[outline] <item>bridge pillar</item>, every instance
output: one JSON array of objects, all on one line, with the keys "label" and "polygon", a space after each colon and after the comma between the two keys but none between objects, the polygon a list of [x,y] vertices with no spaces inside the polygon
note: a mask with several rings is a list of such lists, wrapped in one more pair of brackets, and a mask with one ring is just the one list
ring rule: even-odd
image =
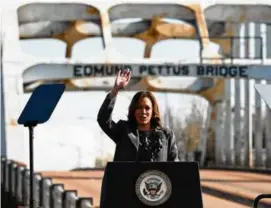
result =
[{"label": "bridge pillar", "polygon": [[[250,93],[250,80],[245,78],[244,83],[244,108],[243,125],[243,129],[241,145],[242,151],[241,164],[241,166],[245,167],[249,167],[250,163],[250,150],[249,145],[251,137],[251,120]],[[245,57],[253,58],[254,54],[255,53],[251,53],[251,46],[250,41],[253,41],[253,39],[247,39],[247,38],[243,41],[245,41]],[[252,36],[251,32],[253,32],[250,28],[254,26],[254,24],[250,24],[246,23],[245,25],[244,23],[245,36]]]},{"label": "bridge pillar", "polygon": [[211,127],[212,121],[211,123],[212,109],[213,108],[209,103],[207,111],[207,115],[206,122],[203,129],[202,130],[201,138],[200,143],[200,148],[202,153],[200,161],[201,166],[205,166],[207,159],[206,161],[206,157],[208,154],[208,142],[209,134]]},{"label": "bridge pillar", "polygon": [[[266,168],[271,168],[271,130],[270,126],[271,122],[271,110],[267,105],[266,121],[266,131],[267,129],[266,136],[266,153],[267,151],[266,156]],[[268,80],[267,83],[271,85],[271,80]]]},{"label": "bridge pillar", "polygon": [[[254,133],[255,131],[255,137],[254,141],[255,145],[255,167],[262,167],[262,146],[263,142],[262,125],[262,103],[261,98],[258,92],[256,90],[255,92],[255,122],[254,129],[255,127]],[[261,82],[261,80],[256,80],[255,82],[256,84],[260,84]]]},{"label": "bridge pillar", "polygon": [[[270,126],[271,122],[271,110],[268,105],[267,107],[266,105],[266,120],[265,124],[266,134],[266,168],[271,168],[271,130]],[[271,48],[270,50],[271,42],[271,26],[269,25],[267,25],[266,28],[266,41],[267,45],[266,50],[266,55],[269,59],[271,56]],[[271,86],[271,80],[267,80],[267,84],[270,84]]]},{"label": "bridge pillar", "polygon": [[225,113],[224,132],[224,138],[223,138],[225,146],[225,155],[226,159],[225,163],[228,165],[234,165],[234,143],[232,131],[232,123],[233,119],[232,114],[232,100],[231,96],[232,92],[231,82],[234,80],[228,79],[225,82]]},{"label": "bridge pillar", "polygon": [[225,112],[223,111],[225,110],[223,101],[216,104],[216,135],[215,133],[216,140],[215,151],[216,165],[224,165],[225,163],[225,143],[226,143],[224,139],[224,125],[225,121],[224,116]]},{"label": "bridge pillar", "polygon": [[[262,102],[261,97],[257,91],[255,91],[255,121],[254,130],[255,136],[254,140],[255,148],[255,162],[254,166],[257,167],[262,167],[263,165],[263,160],[262,156],[263,152],[263,123],[262,118],[263,120],[262,111]],[[263,54],[262,54],[264,59],[266,56],[266,52],[265,41],[264,41],[266,33],[266,26],[267,25],[259,23],[255,24],[255,30],[256,36],[260,36],[263,38],[263,42],[262,47],[264,47],[262,50]],[[257,51],[261,50],[260,45],[256,44],[255,46]],[[257,79],[255,82],[257,84],[261,83],[262,80]]]},{"label": "bridge pillar", "polygon": [[235,161],[236,165],[240,165],[241,150],[240,146],[241,134],[241,121],[242,123],[241,116],[241,99],[240,101],[241,94],[240,85],[241,87],[240,80],[241,79],[236,79],[235,82],[235,97],[234,116],[234,132],[235,150]]},{"label": "bridge pillar", "polygon": [[[241,137],[241,91],[240,86],[241,86],[239,77],[238,78],[234,80],[234,101],[235,99],[234,108],[234,112],[233,110],[234,115],[233,126],[234,126],[233,131],[234,129],[234,146],[235,164],[240,165],[241,151],[240,145]],[[242,52],[242,44],[241,39],[238,38],[233,40],[233,57],[236,58],[240,57],[240,56]],[[233,32],[234,36],[240,37],[242,34],[243,25],[238,23],[234,23],[233,26]]]}]

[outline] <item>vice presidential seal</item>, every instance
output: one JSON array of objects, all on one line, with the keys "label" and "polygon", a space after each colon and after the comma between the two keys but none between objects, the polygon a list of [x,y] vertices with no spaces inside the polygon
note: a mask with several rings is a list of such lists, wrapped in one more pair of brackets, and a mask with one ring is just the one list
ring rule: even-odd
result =
[{"label": "vice presidential seal", "polygon": [[152,170],[154,171],[148,171],[140,175],[137,179],[135,189],[136,187],[136,194],[138,197],[140,201],[149,206],[157,206],[162,204],[166,202],[169,198],[171,194],[172,190],[172,186],[170,180],[167,175],[160,171]]}]

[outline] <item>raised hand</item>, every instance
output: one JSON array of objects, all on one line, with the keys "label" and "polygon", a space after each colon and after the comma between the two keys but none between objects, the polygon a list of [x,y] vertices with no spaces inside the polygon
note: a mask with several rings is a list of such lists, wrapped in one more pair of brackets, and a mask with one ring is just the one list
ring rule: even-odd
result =
[{"label": "raised hand", "polygon": [[118,93],[118,91],[126,87],[128,84],[130,80],[131,76],[131,71],[128,69],[124,69],[126,70],[119,70],[119,71],[115,80],[115,83],[113,89],[111,90],[110,97],[115,97]]},{"label": "raised hand", "polygon": [[119,70],[119,71],[116,78],[114,88],[116,89],[114,90],[119,90],[125,88],[128,84],[130,80],[131,76],[131,71],[128,69],[124,69],[126,70]]}]

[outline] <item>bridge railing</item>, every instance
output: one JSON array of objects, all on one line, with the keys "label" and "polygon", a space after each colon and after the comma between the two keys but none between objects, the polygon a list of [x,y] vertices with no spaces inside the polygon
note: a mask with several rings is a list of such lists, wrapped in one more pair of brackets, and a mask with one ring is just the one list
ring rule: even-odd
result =
[{"label": "bridge railing", "polygon": [[[77,194],[77,190],[65,190],[64,184],[55,184],[52,179],[47,177],[43,177],[39,173],[35,173],[33,181],[34,195],[34,199],[35,207],[50,208],[94,208],[93,203],[93,197],[85,198],[80,198]],[[21,165],[19,165],[15,162],[7,159],[5,157],[1,157],[1,181],[2,193],[4,193],[3,201],[4,207],[17,208],[18,206],[29,207],[30,192],[29,188],[30,178],[30,174],[29,170]]]}]

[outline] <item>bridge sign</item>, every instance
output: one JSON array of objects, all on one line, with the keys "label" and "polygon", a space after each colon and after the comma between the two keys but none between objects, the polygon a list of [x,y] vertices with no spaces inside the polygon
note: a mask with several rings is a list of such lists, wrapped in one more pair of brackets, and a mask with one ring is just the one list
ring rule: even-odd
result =
[{"label": "bridge sign", "polygon": [[129,65],[101,65],[95,64],[97,65],[74,65],[73,69],[73,73],[75,77],[100,76],[109,76],[116,75],[119,69],[128,68],[131,70],[134,77],[139,76],[139,77],[144,76],[191,76],[195,77],[204,76],[212,76],[233,77],[247,77],[248,75],[247,71],[248,67],[246,66],[238,66],[230,65],[232,66],[218,65],[159,65],[155,64],[155,65],[144,64],[138,65],[139,64]]},{"label": "bridge sign", "polygon": [[132,77],[157,76],[192,77],[211,77],[232,78],[265,79],[271,79],[271,65],[229,65],[231,64],[226,65],[220,64],[221,65],[205,64],[152,64],[148,63],[140,64],[57,64],[53,63],[51,64],[41,64],[35,65],[27,69],[24,74],[24,82],[29,82],[41,80],[56,79],[69,79],[76,78],[99,77],[110,77],[115,76],[120,69],[129,68],[132,72]]},{"label": "bridge sign", "polygon": [[113,64],[109,65],[99,64],[78,64],[73,66],[73,76],[76,77],[102,76],[115,76],[118,70],[127,67],[131,70],[134,77],[151,76],[173,76],[206,77],[213,77],[234,78],[238,78],[271,79],[271,66],[265,65],[223,65],[201,64],[176,64],[172,65],[160,64],[139,64],[123,65]]}]

